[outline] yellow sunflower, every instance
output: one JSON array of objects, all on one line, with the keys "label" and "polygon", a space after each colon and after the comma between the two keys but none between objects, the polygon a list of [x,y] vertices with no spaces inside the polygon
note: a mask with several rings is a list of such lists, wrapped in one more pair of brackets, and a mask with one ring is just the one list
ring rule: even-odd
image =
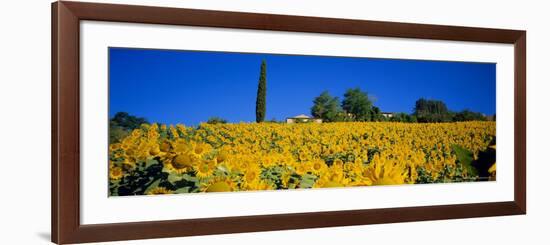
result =
[{"label": "yellow sunflower", "polygon": [[217,177],[213,178],[207,182],[201,184],[200,189],[203,192],[229,192],[237,190],[237,186],[236,184],[231,178],[223,176],[224,177]]},{"label": "yellow sunflower", "polygon": [[110,144],[109,146],[109,150],[114,151],[119,150],[117,149],[121,149],[121,144],[119,143],[113,143],[115,144]]},{"label": "yellow sunflower", "polygon": [[327,166],[323,160],[322,159],[318,159],[314,161],[311,166],[311,171],[315,174],[319,175],[325,171],[326,171],[327,167]]},{"label": "yellow sunflower", "polygon": [[200,156],[204,154],[209,152],[212,148],[209,144],[200,142],[198,143],[196,143],[193,148],[193,153]]},{"label": "yellow sunflower", "polygon": [[252,167],[252,168],[247,169],[245,173],[244,174],[242,181],[243,181],[242,184],[244,188],[248,188],[250,186],[256,181],[260,178],[260,170],[257,168]]},{"label": "yellow sunflower", "polygon": [[298,162],[300,163],[296,163],[294,168],[296,173],[296,174],[301,175],[307,174],[311,169],[311,163],[309,162]]},{"label": "yellow sunflower", "polygon": [[109,176],[111,180],[118,180],[122,178],[123,174],[122,168],[120,167],[112,167],[109,172]]},{"label": "yellow sunflower", "polygon": [[199,159],[192,154],[186,153],[181,153],[177,155],[170,161],[168,161],[168,164],[164,165],[169,168],[169,170],[180,174],[192,169],[193,167]]},{"label": "yellow sunflower", "polygon": [[255,191],[260,190],[271,190],[275,189],[275,186],[271,183],[264,180],[258,178],[253,181],[248,183],[246,187],[247,190],[251,190]]},{"label": "yellow sunflower", "polygon": [[336,168],[342,168],[344,163],[341,159],[335,159],[332,166]]},{"label": "yellow sunflower", "polygon": [[384,160],[386,159],[375,154],[373,161],[369,167],[365,169],[363,173],[363,177],[367,177],[371,180],[373,185],[388,185],[405,184],[407,176],[407,168],[405,168],[399,164],[394,163],[390,161]]},{"label": "yellow sunflower", "polygon": [[309,152],[305,151],[300,151],[299,154],[298,159],[301,161],[307,161],[309,158]]},{"label": "yellow sunflower", "polygon": [[[186,141],[182,139],[178,139],[172,143],[172,147],[174,151],[178,153],[187,152],[192,150],[192,146]],[[169,150],[169,147],[168,148]]]},{"label": "yellow sunflower", "polygon": [[152,144],[149,148],[149,155],[155,157],[153,156],[158,156],[161,152],[160,148],[158,144]]},{"label": "yellow sunflower", "polygon": [[227,151],[223,150],[221,150],[221,152],[220,150],[216,156],[216,159],[217,163],[222,163],[229,159],[229,153]]},{"label": "yellow sunflower", "polygon": [[166,142],[162,142],[159,147],[159,150],[162,152],[166,152],[170,151],[171,147],[169,143],[165,141]]},{"label": "yellow sunflower", "polygon": [[174,192],[162,187],[157,187],[150,190],[145,194],[148,195],[158,195],[167,194],[171,194]]},{"label": "yellow sunflower", "polygon": [[209,177],[213,174],[216,167],[216,160],[204,160],[194,166],[194,169],[196,172],[197,177],[201,178],[205,178]]}]

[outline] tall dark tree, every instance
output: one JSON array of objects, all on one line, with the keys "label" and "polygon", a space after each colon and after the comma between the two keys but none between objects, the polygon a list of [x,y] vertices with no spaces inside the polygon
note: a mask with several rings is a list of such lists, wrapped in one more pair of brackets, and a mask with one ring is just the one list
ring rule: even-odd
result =
[{"label": "tall dark tree", "polygon": [[149,122],[145,118],[141,117],[132,116],[126,112],[117,112],[109,121],[109,143],[115,143],[126,137],[131,131],[138,128],[143,124],[147,124]]},{"label": "tall dark tree", "polygon": [[414,114],[412,115],[416,116],[419,122],[447,122],[452,121],[452,113],[447,108],[447,107],[443,101],[435,100],[428,100],[421,98],[415,102]]},{"label": "tall dark tree", "polygon": [[326,122],[332,122],[339,121],[340,114],[342,114],[342,109],[340,108],[339,101],[337,97],[332,97],[328,91],[324,91],[317,97],[313,100],[314,105],[311,109],[311,113],[314,117],[318,118],[322,118]]},{"label": "tall dark tree", "polygon": [[261,65],[260,74],[258,85],[257,95],[256,106],[256,122],[262,122],[265,120],[266,112],[266,64],[265,60],[263,60]]},{"label": "tall dark tree", "polygon": [[379,107],[375,106],[372,106],[371,111],[371,121],[385,121],[386,119],[382,114],[382,113]]},{"label": "tall dark tree", "polygon": [[353,119],[356,121],[368,121],[372,120],[372,103],[368,96],[366,92],[361,91],[358,87],[354,89],[348,89],[344,95],[344,99],[342,102],[342,107],[347,113],[352,115]]},{"label": "tall dark tree", "polygon": [[126,130],[132,130],[138,128],[143,124],[149,123],[146,119],[142,117],[138,117],[131,115],[126,112],[117,112],[110,120],[110,125],[113,126],[117,126],[122,128]]}]

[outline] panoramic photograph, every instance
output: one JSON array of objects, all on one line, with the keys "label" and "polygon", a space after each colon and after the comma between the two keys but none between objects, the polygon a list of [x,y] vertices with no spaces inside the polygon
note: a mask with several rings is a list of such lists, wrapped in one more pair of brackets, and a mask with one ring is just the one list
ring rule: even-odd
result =
[{"label": "panoramic photograph", "polygon": [[109,145],[108,166],[109,196],[121,196],[329,188],[347,188],[413,184],[478,182],[496,180],[496,63],[490,63],[275,54],[145,49],[109,47]]}]

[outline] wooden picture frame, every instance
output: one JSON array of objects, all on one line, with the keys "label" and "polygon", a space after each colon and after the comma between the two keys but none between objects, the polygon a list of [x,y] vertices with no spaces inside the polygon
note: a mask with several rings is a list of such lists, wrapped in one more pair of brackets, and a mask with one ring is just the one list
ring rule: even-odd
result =
[{"label": "wooden picture frame", "polygon": [[[402,23],[279,15],[171,8],[73,2],[63,2],[52,3],[52,149],[51,170],[52,212],[51,227],[52,241],[59,244],[200,235],[341,226],[432,220],[526,214],[526,31]],[[80,146],[79,23],[83,20],[178,25],[300,32],[443,40],[514,44],[515,75],[514,108],[515,115],[514,128],[514,201],[504,202],[376,209],[231,217],[88,225],[82,225],[80,221]]]}]

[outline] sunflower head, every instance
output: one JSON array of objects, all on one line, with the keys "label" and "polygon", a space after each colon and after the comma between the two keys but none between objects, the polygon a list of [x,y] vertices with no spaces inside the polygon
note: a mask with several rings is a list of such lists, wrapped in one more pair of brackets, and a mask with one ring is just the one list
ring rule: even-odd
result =
[{"label": "sunflower head", "polygon": [[211,146],[209,144],[200,142],[200,143],[195,144],[193,148],[193,153],[195,153],[197,155],[202,155],[210,151],[211,150]]},{"label": "sunflower head", "polygon": [[213,174],[217,164],[215,159],[213,160],[206,160],[202,161],[196,165],[194,166],[195,172],[196,170],[197,177],[201,178],[205,178],[209,177]]},{"label": "sunflower head", "polygon": [[122,178],[123,174],[122,168],[120,167],[112,167],[109,172],[109,176],[111,180],[120,180]]},{"label": "sunflower head", "polygon": [[343,167],[344,163],[341,159],[337,158],[339,159],[335,159],[333,163],[333,165],[335,168],[339,168]]},{"label": "sunflower head", "polygon": [[308,153],[304,151],[300,151],[299,154],[298,158],[299,158],[300,161],[304,161],[308,160],[309,155],[308,154]]},{"label": "sunflower head", "polygon": [[230,177],[224,176],[219,176],[221,177],[217,177],[213,178],[209,181],[201,185],[201,191],[204,192],[229,192],[234,191],[237,189],[236,184]]},{"label": "sunflower head", "polygon": [[163,152],[167,152],[170,151],[171,147],[171,145],[167,142],[162,142],[159,147],[159,150]]},{"label": "sunflower head", "polygon": [[256,180],[259,176],[259,172],[254,169],[251,169],[247,171],[244,176],[244,181],[248,182],[252,182]]},{"label": "sunflower head", "polygon": [[323,167],[324,163],[320,161],[315,161],[312,166],[313,170],[316,171],[320,171]]},{"label": "sunflower head", "polygon": [[157,195],[168,194],[172,194],[173,192],[169,190],[164,187],[157,187],[150,190],[145,194],[150,195]]},{"label": "sunflower head", "polygon": [[229,155],[227,151],[223,150],[217,153],[219,154],[216,155],[216,159],[217,163],[222,163],[224,162],[228,159]]},{"label": "sunflower head", "polygon": [[114,151],[118,150],[122,148],[120,143],[113,143],[115,144],[110,144],[109,146],[109,150]]},{"label": "sunflower head", "polygon": [[229,184],[223,181],[219,181],[221,182],[216,182],[211,184],[206,190],[205,192],[227,192],[231,191],[231,188]]},{"label": "sunflower head", "polygon": [[160,154],[161,152],[160,147],[156,144],[154,145],[152,145],[149,149],[149,155],[154,156],[156,156]]},{"label": "sunflower head", "polygon": [[168,167],[171,171],[173,171],[177,173],[184,173],[193,168],[193,167],[199,159],[198,159],[194,156],[192,154],[186,153],[182,153],[175,155],[171,160],[166,163],[169,163],[164,166]]}]

